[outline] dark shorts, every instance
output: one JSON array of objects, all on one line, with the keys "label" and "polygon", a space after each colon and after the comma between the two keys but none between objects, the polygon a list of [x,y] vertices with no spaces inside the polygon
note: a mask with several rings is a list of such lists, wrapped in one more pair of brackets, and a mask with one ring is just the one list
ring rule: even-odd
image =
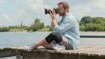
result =
[{"label": "dark shorts", "polygon": [[54,40],[56,43],[60,43],[62,40],[62,35],[56,32],[53,32],[49,34],[45,39],[48,43],[50,43]]},{"label": "dark shorts", "polygon": [[[49,34],[45,39],[49,44],[53,44],[52,45],[57,43],[57,44],[61,43],[59,44],[65,45],[66,49],[69,50],[73,50],[73,48],[70,44],[67,38],[56,32],[53,32]],[[62,43],[59,42],[63,41],[62,42]]]}]

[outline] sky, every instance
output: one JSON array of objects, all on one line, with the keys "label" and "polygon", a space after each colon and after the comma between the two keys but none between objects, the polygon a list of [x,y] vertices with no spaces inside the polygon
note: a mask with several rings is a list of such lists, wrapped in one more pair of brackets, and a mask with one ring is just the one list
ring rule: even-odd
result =
[{"label": "sky", "polygon": [[[72,13],[79,21],[82,17],[86,16],[97,17],[105,17],[105,0],[0,0],[0,27],[7,26],[17,26],[21,24],[22,21],[23,25],[27,26],[31,26],[30,25],[35,22],[33,21],[37,18],[38,18],[42,21],[40,22],[44,22],[45,25],[50,25],[51,21],[51,19],[49,15],[45,15],[44,12],[44,10],[45,8],[50,9],[57,8],[57,4],[61,1],[67,1],[70,6],[70,13]],[[57,19],[58,21],[62,18],[58,16],[57,15]]]}]

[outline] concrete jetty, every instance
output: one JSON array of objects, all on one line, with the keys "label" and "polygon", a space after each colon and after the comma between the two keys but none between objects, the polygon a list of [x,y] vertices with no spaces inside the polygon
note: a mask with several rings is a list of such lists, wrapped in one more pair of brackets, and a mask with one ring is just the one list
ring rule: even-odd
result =
[{"label": "concrete jetty", "polygon": [[14,56],[16,56],[17,59],[105,59],[105,47],[101,46],[81,46],[81,48],[80,46],[78,50],[67,50],[57,51],[53,50],[39,49],[31,51],[28,50],[22,47],[8,48],[6,48],[0,49],[0,58]]}]

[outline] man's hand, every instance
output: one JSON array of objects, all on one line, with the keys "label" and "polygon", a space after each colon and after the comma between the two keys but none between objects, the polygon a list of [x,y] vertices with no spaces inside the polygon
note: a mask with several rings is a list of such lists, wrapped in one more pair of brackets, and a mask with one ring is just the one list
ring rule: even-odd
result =
[{"label": "man's hand", "polygon": [[50,15],[52,20],[56,20],[56,14],[54,10],[52,11],[51,9]]},{"label": "man's hand", "polygon": [[51,24],[53,28],[57,25],[56,15],[55,11],[51,11],[50,14],[50,15],[52,19],[52,20]]}]

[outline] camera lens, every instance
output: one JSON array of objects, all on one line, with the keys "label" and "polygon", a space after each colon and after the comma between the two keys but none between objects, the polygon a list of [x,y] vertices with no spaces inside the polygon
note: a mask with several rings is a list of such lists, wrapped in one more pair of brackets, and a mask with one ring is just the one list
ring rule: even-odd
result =
[{"label": "camera lens", "polygon": [[[49,9],[45,9],[45,14],[50,14],[51,10]],[[58,9],[56,8],[52,9],[54,10],[57,15],[58,13]]]},{"label": "camera lens", "polygon": [[45,9],[45,14],[50,14],[50,10],[49,9]]}]

